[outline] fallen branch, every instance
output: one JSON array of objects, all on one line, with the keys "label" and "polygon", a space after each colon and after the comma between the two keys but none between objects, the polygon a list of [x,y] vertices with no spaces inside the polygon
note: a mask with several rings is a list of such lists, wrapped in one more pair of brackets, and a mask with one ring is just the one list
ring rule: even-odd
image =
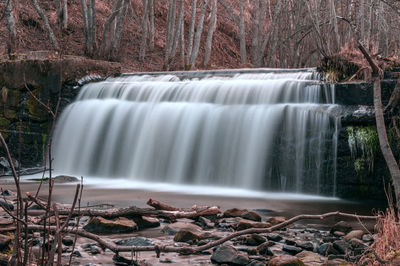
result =
[{"label": "fallen branch", "polygon": [[[245,230],[236,232],[229,235],[218,240],[213,241],[203,246],[185,247],[163,246],[119,246],[111,242],[106,241],[101,237],[92,233],[90,233],[82,229],[63,228],[63,232],[76,234],[80,236],[94,240],[100,245],[116,253],[123,252],[130,252],[151,251],[168,253],[173,252],[189,255],[201,252],[222,244],[234,238],[245,235],[257,233],[257,234],[264,233],[269,233],[286,227],[291,224],[300,220],[311,220],[315,219],[322,220],[331,217],[342,217],[369,220],[376,220],[382,216],[361,216],[352,214],[337,212],[331,212],[320,215],[299,215],[279,224],[266,228],[252,228]],[[43,230],[43,226],[33,225],[29,225],[29,230]],[[53,232],[56,232],[57,228],[56,226],[50,226],[48,229]]]},{"label": "fallen branch", "polygon": [[148,205],[158,210],[174,211],[178,211],[180,209],[175,207],[174,207],[158,201],[154,200],[150,198],[147,202],[147,206]]},{"label": "fallen branch", "polygon": [[[73,217],[75,217],[80,215],[85,216],[98,216],[110,219],[121,217],[144,216],[153,216],[166,218],[174,220],[181,218],[188,218],[192,219],[200,216],[215,215],[221,213],[220,207],[215,206],[204,209],[187,211],[179,211],[181,210],[174,211],[156,210],[148,208],[139,208],[135,206],[131,206],[131,207],[115,209],[103,210],[99,210],[83,209],[79,211],[75,210],[71,211],[70,209],[59,209],[59,215],[70,215],[70,212]],[[46,205],[42,204],[36,199],[29,194],[27,194],[28,199],[34,201],[40,208],[45,209]],[[54,210],[51,210],[51,215],[54,215]]]}]

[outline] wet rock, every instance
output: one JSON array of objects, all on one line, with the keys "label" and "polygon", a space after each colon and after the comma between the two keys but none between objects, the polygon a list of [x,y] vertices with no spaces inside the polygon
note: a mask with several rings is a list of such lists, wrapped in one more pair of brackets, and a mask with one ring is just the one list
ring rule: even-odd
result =
[{"label": "wet rock", "polygon": [[90,251],[91,254],[94,255],[102,253],[101,252],[101,250],[96,246],[91,246]]},{"label": "wet rock", "polygon": [[351,246],[353,249],[356,248],[361,248],[366,249],[369,247],[362,241],[358,239],[354,238],[349,241],[349,242]]},{"label": "wet rock", "polygon": [[332,233],[335,237],[344,237],[346,234],[344,232],[336,231]]},{"label": "wet rock", "polygon": [[88,224],[83,227],[86,230],[93,233],[105,234],[118,233],[129,233],[134,231],[137,230],[137,224],[133,221],[129,219],[122,217],[111,220],[106,219],[102,217],[93,217],[89,220]]},{"label": "wet rock", "polygon": [[11,195],[10,191],[6,189],[7,190],[2,191],[0,194],[3,196],[10,196]]},{"label": "wet rock", "polygon": [[253,235],[248,235],[245,239],[244,243],[249,246],[257,246],[267,241],[264,237],[258,234],[251,234]]},{"label": "wet rock", "polygon": [[341,221],[337,223],[331,228],[330,233],[333,234],[333,232],[337,231],[342,232],[346,234],[350,232],[352,230],[352,226],[348,223],[343,221]]},{"label": "wet rock", "polygon": [[295,246],[302,248],[303,250],[312,251],[314,250],[314,246],[312,242],[308,241],[296,241],[295,244]]},{"label": "wet rock", "polygon": [[280,242],[283,239],[281,235],[280,237],[280,235],[275,233],[270,233],[272,234],[268,234],[267,237],[268,240],[276,242]]},{"label": "wet rock", "polygon": [[148,228],[155,228],[160,226],[160,220],[156,218],[143,216],[141,217],[137,217],[133,218],[133,219],[138,226],[140,230]]},{"label": "wet rock", "polygon": [[254,221],[261,222],[261,218],[262,219],[260,215],[255,212],[249,211],[251,212],[248,212],[244,213],[241,217],[245,219]]},{"label": "wet rock", "polygon": [[215,224],[208,219],[204,217],[200,216],[198,219],[199,222],[202,227],[207,229],[214,228]]},{"label": "wet rock", "polygon": [[342,259],[335,259],[333,260],[328,260],[326,264],[324,265],[329,266],[345,266],[349,265],[349,266],[353,264],[347,262],[346,260]]},{"label": "wet rock", "polygon": [[349,240],[354,238],[361,239],[364,234],[365,233],[361,230],[353,230],[346,234],[346,237],[345,235],[344,239]]},{"label": "wet rock", "polygon": [[0,251],[2,251],[7,248],[8,248],[10,244],[12,239],[11,237],[6,235],[0,234]]},{"label": "wet rock", "polygon": [[246,265],[249,266],[266,266],[266,264],[260,261],[256,260],[252,260],[249,264]]},{"label": "wet rock", "polygon": [[232,246],[228,246],[224,245],[217,248],[211,257],[211,261],[214,263],[220,264],[239,265],[247,265],[249,261],[248,257],[241,254],[234,248]]},{"label": "wet rock", "polygon": [[66,246],[72,246],[74,241],[74,239],[72,237],[66,236],[62,238],[62,243]]},{"label": "wet rock", "polygon": [[273,258],[269,261],[268,266],[305,266],[305,265],[299,258],[289,255],[282,255]]},{"label": "wet rock", "polygon": [[289,245],[284,245],[282,249],[284,251],[290,254],[291,255],[295,255],[303,251],[302,250],[301,248]]},{"label": "wet rock", "polygon": [[177,242],[187,242],[192,241],[192,244],[200,239],[200,236],[190,231],[182,230],[183,231],[179,231],[176,235],[175,233],[174,241]]},{"label": "wet rock", "polygon": [[173,261],[169,258],[166,258],[158,260],[161,262],[159,263],[165,263],[170,264],[168,263],[173,263]]},{"label": "wet rock", "polygon": [[293,245],[293,247],[296,243],[296,241],[292,239],[286,239],[285,242],[285,244],[289,245]]},{"label": "wet rock", "polygon": [[73,256],[78,257],[82,257],[81,253],[79,251],[75,250],[72,254]]},{"label": "wet rock", "polygon": [[244,209],[232,208],[234,209],[230,209],[226,210],[223,214],[223,217],[228,217],[226,218],[233,217],[242,217],[243,214],[248,213],[248,210]]},{"label": "wet rock", "polygon": [[189,222],[176,222],[165,226],[161,231],[166,234],[170,235],[174,235],[180,231],[183,230],[190,231],[194,233],[198,233],[202,231],[202,229],[201,227]]},{"label": "wet rock", "polygon": [[347,254],[348,251],[350,247],[350,244],[347,242],[343,240],[338,240],[334,242],[333,241],[333,246],[339,253],[340,254]]},{"label": "wet rock", "polygon": [[240,231],[251,228],[267,228],[271,226],[271,224],[270,223],[258,222],[243,219],[237,224],[236,229],[238,231]]},{"label": "wet rock", "polygon": [[374,239],[372,235],[370,234],[365,234],[362,236],[362,240],[365,242],[370,242],[374,241]]},{"label": "wet rock", "polygon": [[324,261],[323,260],[319,254],[309,251],[302,251],[295,256],[300,259],[305,265],[310,266],[318,266],[322,265]]},{"label": "wet rock", "polygon": [[271,223],[269,224],[273,225],[279,224],[286,221],[287,219],[286,217],[282,217],[278,216],[276,217],[272,217],[266,220],[268,221],[265,222]]},{"label": "wet rock", "polygon": [[326,236],[322,237],[323,242],[326,243],[332,243],[337,240],[337,237],[331,236]]},{"label": "wet rock", "polygon": [[318,249],[318,253],[323,256],[326,256],[332,254],[337,255],[338,253],[338,251],[334,248],[332,243],[325,243],[321,245],[320,245]]},{"label": "wet rock", "polygon": [[141,237],[132,237],[134,238],[129,238],[121,240],[115,241],[114,243],[118,245],[125,246],[154,246],[154,243],[152,239]]},{"label": "wet rock", "polygon": [[5,201],[4,199],[0,199],[0,205],[4,208],[11,211],[14,210],[14,205],[9,201]]},{"label": "wet rock", "polygon": [[257,253],[264,256],[274,256],[273,252],[269,249],[269,247],[268,243],[264,243],[260,245],[256,248]]}]

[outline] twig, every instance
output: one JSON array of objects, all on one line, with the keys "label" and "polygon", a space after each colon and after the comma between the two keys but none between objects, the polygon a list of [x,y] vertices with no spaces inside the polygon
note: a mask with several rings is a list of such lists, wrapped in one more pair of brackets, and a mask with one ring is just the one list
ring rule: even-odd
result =
[{"label": "twig", "polygon": [[[81,202],[83,190],[83,176],[81,176],[81,185],[79,197],[78,202],[78,214],[76,226],[77,230],[79,228],[80,220],[82,216],[80,214],[81,206]],[[77,239],[77,234],[74,235],[74,240],[71,253],[69,258],[69,262],[68,265],[71,265],[73,253],[74,251]]]}]

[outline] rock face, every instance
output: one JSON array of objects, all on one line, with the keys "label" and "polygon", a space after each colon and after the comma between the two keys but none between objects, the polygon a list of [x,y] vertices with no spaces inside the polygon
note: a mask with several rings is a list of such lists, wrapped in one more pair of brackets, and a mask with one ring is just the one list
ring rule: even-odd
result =
[{"label": "rock face", "polygon": [[138,228],[135,222],[129,219],[123,217],[117,218],[113,220],[108,220],[102,217],[92,217],[89,221],[87,225],[84,226],[84,229],[90,232],[95,233],[102,234],[125,233],[129,233],[137,230]]},{"label": "rock face", "polygon": [[234,248],[231,246],[224,245],[217,248],[211,257],[211,261],[214,263],[220,264],[237,265],[247,265],[249,261],[248,257],[241,254]]},{"label": "rock face", "polygon": [[[88,59],[81,57],[65,56],[61,59],[56,59],[58,56],[47,56],[40,59],[26,58],[12,61],[4,60],[0,61],[0,128],[13,156],[18,159],[19,129],[19,120],[23,121],[21,128],[22,137],[21,160],[23,166],[33,166],[42,161],[51,125],[51,117],[48,112],[35,98],[35,97],[45,104],[50,103],[50,107],[54,110],[58,100],[59,90],[61,88],[61,99],[59,108],[59,112],[74,99],[79,90],[76,89],[79,79],[85,76],[94,74],[104,76],[121,73],[121,65],[117,63],[113,63]],[[0,156],[5,156],[4,151],[0,150]],[[29,88],[30,92],[26,89]]]}]

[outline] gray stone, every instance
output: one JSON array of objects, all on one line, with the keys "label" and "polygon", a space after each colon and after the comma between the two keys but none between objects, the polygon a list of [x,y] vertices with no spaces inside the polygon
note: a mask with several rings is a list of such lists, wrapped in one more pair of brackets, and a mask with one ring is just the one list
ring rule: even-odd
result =
[{"label": "gray stone", "polygon": [[280,235],[275,233],[272,233],[267,235],[267,239],[275,242],[279,242],[283,239]]},{"label": "gray stone", "polygon": [[332,254],[337,255],[338,253],[338,251],[334,248],[332,243],[325,243],[321,245],[320,246],[318,249],[318,253],[322,255],[322,256],[326,256]]},{"label": "gray stone", "polygon": [[308,241],[296,241],[295,244],[298,248],[299,247],[303,249],[303,250],[312,251],[314,250],[314,246],[312,242]]},{"label": "gray stone", "polygon": [[234,248],[232,246],[228,246],[224,245],[217,248],[211,257],[211,261],[214,263],[223,264],[244,265],[247,265],[249,261],[248,257],[241,254]]},{"label": "gray stone", "polygon": [[13,211],[14,209],[14,205],[9,201],[5,201],[4,199],[0,199],[0,205],[4,208],[10,211]]},{"label": "gray stone", "polygon": [[343,240],[338,240],[334,242],[333,241],[333,246],[339,253],[340,254],[347,254],[348,251],[350,247],[350,244],[347,242]]},{"label": "gray stone", "polygon": [[190,231],[194,233],[198,233],[202,231],[202,228],[199,226],[189,222],[176,222],[165,226],[161,231],[169,235],[174,235],[180,231],[183,230]]},{"label": "gray stone", "polygon": [[91,246],[90,251],[91,254],[93,255],[100,254],[101,253],[100,249],[96,246]]},{"label": "gray stone", "polygon": [[370,234],[365,234],[362,236],[362,240],[365,242],[370,242],[374,241],[374,239],[372,235]]},{"label": "gray stone", "polygon": [[72,237],[66,236],[62,238],[62,243],[66,246],[72,246],[74,241],[74,239]]},{"label": "gray stone", "polygon": [[131,238],[115,241],[115,244],[123,246],[154,246],[154,242],[151,239],[142,237],[134,237],[132,238]]},{"label": "gray stone", "polygon": [[303,251],[302,250],[301,248],[289,245],[284,245],[282,249],[284,251],[291,255],[295,255]]},{"label": "gray stone", "polygon": [[305,265],[299,258],[289,255],[282,255],[273,258],[269,261],[268,266],[305,266]]},{"label": "gray stone", "polygon": [[251,234],[253,235],[248,235],[245,240],[244,243],[249,246],[257,246],[267,241],[264,237],[258,234]]},{"label": "gray stone", "polygon": [[352,226],[348,223],[343,221],[341,221],[337,223],[331,228],[330,233],[332,234],[337,231],[342,232],[346,234],[352,230]]}]

